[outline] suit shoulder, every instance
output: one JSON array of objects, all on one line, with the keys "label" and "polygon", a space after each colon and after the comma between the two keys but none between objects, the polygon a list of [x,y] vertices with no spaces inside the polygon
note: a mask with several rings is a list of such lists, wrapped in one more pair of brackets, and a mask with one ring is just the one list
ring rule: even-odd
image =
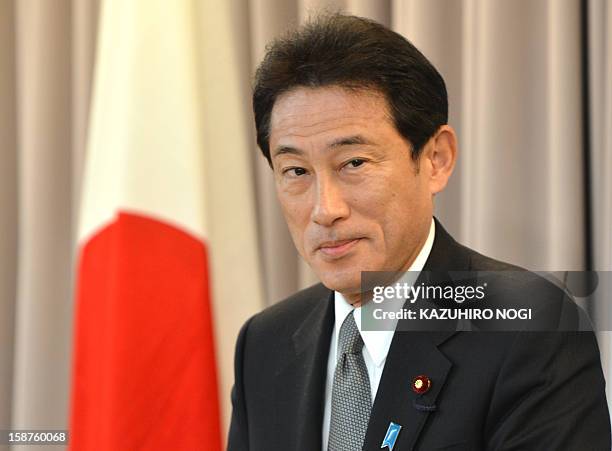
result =
[{"label": "suit shoulder", "polygon": [[320,308],[320,303],[330,299],[331,291],[320,283],[301,290],[286,298],[266,308],[252,317],[249,321],[249,329],[251,333],[260,334],[271,334],[285,336],[294,332],[305,318],[313,309]]},{"label": "suit shoulder", "polygon": [[470,260],[470,270],[477,271],[505,271],[528,272],[528,270],[519,266],[506,262],[498,260],[480,253],[472,249],[458,243],[457,244],[464,252],[468,253]]},{"label": "suit shoulder", "polygon": [[469,269],[470,272],[480,272],[493,274],[497,274],[500,280],[505,281],[509,286],[513,286],[517,288],[523,288],[527,287],[532,288],[538,287],[541,289],[547,289],[559,293],[563,291],[563,287],[556,284],[548,278],[543,276],[543,273],[535,272],[522,267],[486,256],[474,250],[459,244],[469,255],[470,260]]},{"label": "suit shoulder", "polygon": [[470,272],[479,273],[478,277],[488,282],[487,291],[490,295],[487,299],[489,306],[520,308],[532,308],[534,318],[530,321],[528,329],[533,330],[551,331],[556,330],[591,330],[592,326],[588,317],[581,306],[577,304],[571,293],[562,281],[545,272],[536,272],[488,257],[470,249],[464,247],[466,251],[470,253]]}]

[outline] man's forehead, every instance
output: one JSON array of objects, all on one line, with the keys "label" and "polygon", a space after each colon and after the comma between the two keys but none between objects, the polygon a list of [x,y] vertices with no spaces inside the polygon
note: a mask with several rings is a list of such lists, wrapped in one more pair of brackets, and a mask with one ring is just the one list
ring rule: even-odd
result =
[{"label": "man's forehead", "polygon": [[345,126],[358,125],[366,126],[374,121],[388,120],[388,109],[386,100],[381,94],[372,90],[351,90],[333,85],[332,87],[308,88],[304,87],[296,88],[283,94],[276,100],[271,114],[270,129],[271,134],[299,134],[319,131],[324,132],[329,129]]}]

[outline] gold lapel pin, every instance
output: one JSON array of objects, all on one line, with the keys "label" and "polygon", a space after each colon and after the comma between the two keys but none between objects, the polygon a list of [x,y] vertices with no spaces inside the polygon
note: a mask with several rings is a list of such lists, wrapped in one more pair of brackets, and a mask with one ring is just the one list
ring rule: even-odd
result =
[{"label": "gold lapel pin", "polygon": [[430,389],[431,385],[431,381],[429,377],[425,375],[418,375],[413,379],[412,386],[413,391],[418,394],[421,395],[425,393]]}]

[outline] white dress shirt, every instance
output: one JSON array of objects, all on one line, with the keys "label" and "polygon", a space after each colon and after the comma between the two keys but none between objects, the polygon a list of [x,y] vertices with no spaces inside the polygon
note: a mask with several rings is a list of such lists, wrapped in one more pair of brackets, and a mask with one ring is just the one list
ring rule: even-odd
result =
[{"label": "white dress shirt", "polygon": [[[361,331],[361,307],[353,308],[339,292],[334,292],[335,323],[331,338],[329,356],[328,360],[322,433],[322,450],[327,451],[330,427],[332,389],[337,357],[338,334],[341,326],[348,314],[353,314],[362,337],[364,344],[362,351],[370,382],[372,403],[374,402],[386,359],[395,330],[379,331]],[[428,258],[432,248],[435,234],[435,224],[432,220],[428,236],[422,248],[408,271],[413,272],[422,270]]]}]

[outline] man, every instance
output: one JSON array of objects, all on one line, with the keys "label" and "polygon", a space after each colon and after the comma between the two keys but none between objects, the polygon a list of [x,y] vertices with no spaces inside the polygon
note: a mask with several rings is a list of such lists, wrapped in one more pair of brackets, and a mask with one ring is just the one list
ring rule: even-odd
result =
[{"label": "man", "polygon": [[511,270],[516,268],[481,255],[456,243],[433,217],[433,197],[444,189],[456,163],[457,143],[455,132],[447,123],[447,93],[441,76],[420,52],[399,35],[370,20],[336,14],[316,20],[283,39],[274,42],[257,72],[253,98],[258,143],[273,172],[278,197],[296,248],[323,282],[300,292],[252,317],[242,328],[237,342],[233,411],[228,450],[418,450],[442,449],[447,450],[610,450],[610,426],[598,349],[592,332],[463,332],[455,330],[398,332],[369,332],[361,329],[362,271],[414,271]]}]

